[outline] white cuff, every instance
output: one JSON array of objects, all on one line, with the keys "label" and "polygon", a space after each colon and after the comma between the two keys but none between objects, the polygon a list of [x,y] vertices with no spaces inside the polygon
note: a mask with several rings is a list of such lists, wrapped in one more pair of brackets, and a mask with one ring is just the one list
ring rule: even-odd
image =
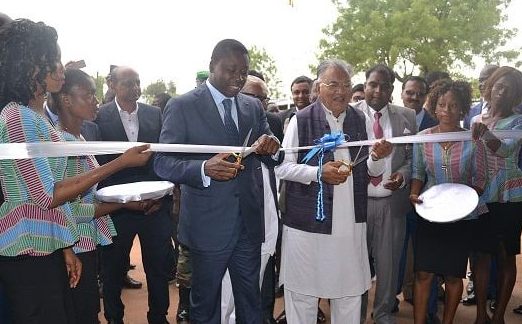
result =
[{"label": "white cuff", "polygon": [[205,166],[206,160],[202,162],[201,169],[201,175],[203,187],[209,187],[211,182],[211,178],[205,174],[204,168]]}]

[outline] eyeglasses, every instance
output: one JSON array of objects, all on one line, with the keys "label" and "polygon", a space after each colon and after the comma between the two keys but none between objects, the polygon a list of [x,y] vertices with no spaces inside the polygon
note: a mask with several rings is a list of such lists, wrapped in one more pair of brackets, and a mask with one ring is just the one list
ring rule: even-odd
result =
[{"label": "eyeglasses", "polygon": [[422,92],[418,92],[407,90],[404,93],[408,96],[412,96],[416,95],[418,97],[422,97],[426,95],[426,93]]},{"label": "eyeglasses", "polygon": [[345,83],[341,83],[334,81],[332,81],[327,83],[325,82],[321,82],[321,84],[332,90],[343,89],[343,90],[350,89],[351,89],[352,85],[351,82]]},{"label": "eyeglasses", "polygon": [[270,97],[265,96],[261,96],[250,93],[244,92],[242,92],[242,94],[255,98],[259,99],[261,102],[266,103],[270,101]]},{"label": "eyeglasses", "polygon": [[352,102],[358,102],[363,100],[366,98],[363,96],[353,96],[352,98]]}]

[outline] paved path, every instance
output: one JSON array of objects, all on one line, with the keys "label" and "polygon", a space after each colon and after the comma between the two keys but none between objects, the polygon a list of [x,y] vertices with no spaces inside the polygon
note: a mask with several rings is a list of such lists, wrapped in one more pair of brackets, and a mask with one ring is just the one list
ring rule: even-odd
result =
[{"label": "paved path", "polygon": [[[141,262],[141,256],[138,239],[137,238],[131,252],[131,262],[137,265],[136,269],[130,272],[131,277],[144,282],[144,288],[137,290],[123,290],[123,299],[126,306],[125,313],[125,324],[147,324],[146,313],[148,308],[147,303],[147,295],[146,284],[143,269]],[[516,315],[511,310],[522,303],[522,256],[517,256],[518,273],[514,291],[506,312],[506,323],[511,324],[522,323],[522,315]],[[464,306],[461,304],[458,309],[455,320],[456,324],[465,323],[473,323],[475,314],[475,306]],[[400,305],[400,310],[397,316],[397,320],[398,324],[408,324],[413,323],[413,309],[410,304],[403,302]],[[178,297],[178,290],[174,284],[170,286],[170,306],[168,319],[171,324],[176,323],[175,319]],[[283,298],[276,299],[276,305],[275,314],[279,314],[283,306]],[[328,303],[323,301],[321,307],[328,316]],[[439,318],[442,318],[443,305],[439,302]],[[373,288],[370,292],[370,305],[373,301]],[[100,318],[102,323],[107,323],[103,318],[103,309]],[[368,324],[373,322],[371,320],[367,320]],[[371,309],[368,312],[370,315]]]}]

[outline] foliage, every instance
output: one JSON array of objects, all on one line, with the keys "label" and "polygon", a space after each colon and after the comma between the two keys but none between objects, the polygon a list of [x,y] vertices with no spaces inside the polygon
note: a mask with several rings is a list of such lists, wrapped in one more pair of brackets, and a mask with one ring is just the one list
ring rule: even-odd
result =
[{"label": "foliage", "polygon": [[98,72],[94,78],[96,89],[96,97],[100,103],[103,101],[104,95],[104,86],[106,82],[106,77],[98,74]]},{"label": "foliage", "polygon": [[333,0],[338,9],[339,15],[334,23],[323,30],[325,37],[320,42],[320,58],[336,57],[344,59],[353,65],[356,70],[362,71],[377,63],[384,63],[402,72],[397,74],[400,79],[412,74],[415,68],[420,70],[421,74],[436,70],[450,71],[454,68],[461,65],[474,67],[473,58],[477,56],[483,57],[487,63],[496,62],[501,59],[516,60],[519,52],[512,50],[498,50],[517,33],[516,29],[506,29],[499,26],[508,18],[503,11],[512,0],[337,0]]},{"label": "foliage", "polygon": [[281,98],[281,81],[278,76],[277,68],[275,62],[272,57],[268,54],[264,48],[259,49],[255,46],[253,46],[247,51],[249,52],[250,62],[249,68],[257,71],[263,74],[269,91],[269,96],[272,98]]},{"label": "foliage", "polygon": [[161,79],[158,80],[150,84],[143,90],[142,94],[145,98],[147,103],[151,104],[153,102],[154,98],[157,94],[163,93],[167,93],[172,97],[176,96],[176,86],[174,82],[170,80],[167,84]]},{"label": "foliage", "polygon": [[465,81],[469,83],[470,83],[472,90],[472,100],[475,101],[479,101],[481,97],[480,95],[479,84],[478,78],[474,77],[468,77],[458,72],[454,72],[450,74],[450,77],[454,80],[458,80]]}]

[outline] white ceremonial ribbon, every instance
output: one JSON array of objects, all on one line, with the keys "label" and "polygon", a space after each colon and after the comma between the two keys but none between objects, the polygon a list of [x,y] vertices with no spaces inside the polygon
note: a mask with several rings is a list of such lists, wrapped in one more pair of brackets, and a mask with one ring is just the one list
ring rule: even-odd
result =
[{"label": "white ceremonial ribbon", "polygon": [[[91,155],[120,154],[130,148],[148,143],[134,142],[48,142],[26,143],[6,143],[0,144],[0,160],[7,159],[23,159],[41,157],[78,156]],[[166,144],[150,143],[150,150],[155,152],[178,153],[202,153],[206,154],[229,153],[238,153],[242,151],[244,147],[232,146],[198,145],[182,144]],[[454,132],[396,137],[385,139],[392,144],[406,144],[436,142],[454,142],[467,141],[471,140],[471,131],[464,131],[460,132]],[[522,130],[506,130],[504,131],[491,131],[498,139],[522,139]],[[383,139],[369,140],[346,142],[337,147],[337,149],[355,146],[370,146]],[[305,146],[301,147],[280,148],[281,151],[294,152],[311,149],[316,146]],[[245,149],[244,156],[248,155],[254,151],[252,147]]]}]

